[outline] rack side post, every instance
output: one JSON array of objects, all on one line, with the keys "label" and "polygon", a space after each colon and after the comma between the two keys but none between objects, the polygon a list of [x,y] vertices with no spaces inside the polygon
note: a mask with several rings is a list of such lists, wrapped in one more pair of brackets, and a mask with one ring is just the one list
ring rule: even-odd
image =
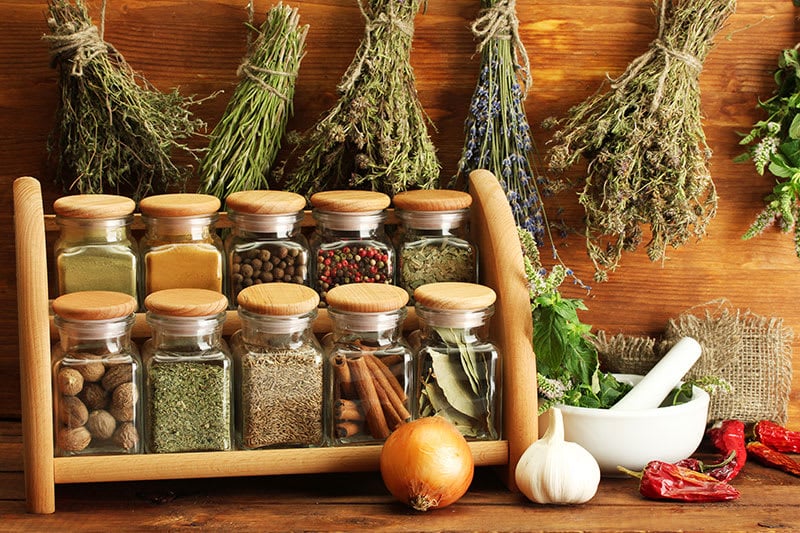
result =
[{"label": "rack side post", "polygon": [[50,356],[50,342],[48,308],[48,292],[45,229],[40,183],[32,177],[20,177],[13,182],[17,294],[20,352],[22,426],[27,510],[33,513],[53,513],[55,509],[54,460]]}]

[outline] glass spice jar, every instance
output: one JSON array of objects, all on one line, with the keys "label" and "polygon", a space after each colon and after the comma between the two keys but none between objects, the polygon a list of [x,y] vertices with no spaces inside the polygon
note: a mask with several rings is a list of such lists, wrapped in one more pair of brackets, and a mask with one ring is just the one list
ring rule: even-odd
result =
[{"label": "glass spice jar", "polygon": [[60,296],[53,301],[54,320],[61,340],[53,349],[53,383],[54,391],[55,455],[139,454],[143,423],[140,392],[142,384],[142,364],[137,348],[131,341],[131,331],[137,307],[137,301],[130,295],[107,291],[81,291]]},{"label": "glass spice jar", "polygon": [[225,247],[228,271],[228,294],[231,305],[235,307],[240,290],[255,284],[275,282],[295,283],[305,285],[309,284],[308,266],[309,256],[308,242],[302,233],[300,224],[304,216],[305,199],[299,194],[283,191],[236,191],[227,197],[226,203],[233,226],[232,231],[225,242]]},{"label": "glass spice jar", "polygon": [[408,290],[412,303],[414,290],[423,284],[448,281],[476,283],[478,279],[478,250],[469,237],[469,219],[472,196],[462,191],[440,189],[436,190],[415,190],[398,193],[393,199],[396,214],[401,222],[396,238],[398,273],[398,285]]},{"label": "glass spice jar", "polygon": [[142,350],[145,373],[146,451],[152,453],[229,450],[233,448],[233,370],[231,356],[222,335],[222,326],[226,317],[227,299],[221,293],[204,289],[167,289],[150,294],[145,300],[148,324],[152,327],[152,337],[144,343]]},{"label": "glass spice jar", "polygon": [[420,325],[419,346],[416,356],[417,368],[415,393],[418,417],[441,416],[453,422],[468,440],[494,440],[500,437],[500,411],[501,397],[497,380],[499,352],[487,338],[488,321],[494,312],[495,292],[490,288],[475,284],[455,282],[444,282],[424,285],[415,290],[416,312]]},{"label": "glass spice jar", "polygon": [[390,205],[390,198],[383,193],[370,191],[326,191],[313,194],[310,200],[317,226],[311,240],[314,287],[320,295],[322,306],[326,305],[327,292],[335,287],[352,283],[394,283],[394,267],[395,253],[394,248],[385,231],[386,208]]},{"label": "glass spice jar", "polygon": [[143,261],[143,274],[145,296],[164,289],[181,288],[197,288],[223,292],[224,268],[224,253],[223,244],[215,229],[220,203],[219,199],[211,195],[178,193],[149,196],[139,202],[146,230],[140,244]]},{"label": "glass spice jar", "polygon": [[328,314],[332,321],[332,332],[325,340],[329,346],[326,361],[329,379],[328,392],[331,441],[334,445],[381,442],[399,425],[412,417],[409,396],[412,385],[412,354],[402,335],[408,297],[406,291],[393,285],[358,283],[332,288],[328,294]]},{"label": "glass spice jar", "polygon": [[138,246],[131,234],[131,224],[136,203],[131,199],[120,196],[103,194],[70,195],[57,199],[54,204],[55,218],[60,230],[54,249],[58,294],[61,295],[79,291],[102,290],[124,293],[138,299],[138,267],[139,263]]},{"label": "glass spice jar", "polygon": [[237,442],[240,448],[251,449],[274,447],[311,447],[324,445],[323,417],[323,360],[322,349],[312,330],[313,322],[317,315],[318,295],[313,289],[297,284],[277,282],[250,286],[239,293],[238,313],[241,320],[241,329],[231,337],[231,346],[236,372],[235,388],[237,392],[236,417]]}]

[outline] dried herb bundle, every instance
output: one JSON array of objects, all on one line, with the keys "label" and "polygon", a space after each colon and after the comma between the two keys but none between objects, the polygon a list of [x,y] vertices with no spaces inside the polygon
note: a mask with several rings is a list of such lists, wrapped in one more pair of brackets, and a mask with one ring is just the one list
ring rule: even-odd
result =
[{"label": "dried herb bundle", "polygon": [[308,195],[317,191],[347,188],[367,188],[391,195],[411,188],[432,188],[438,183],[440,169],[435,150],[427,130],[427,118],[417,97],[413,70],[410,64],[410,54],[414,28],[414,18],[423,0],[357,0],[366,22],[365,35],[350,66],[338,86],[340,97],[336,105],[299,139],[297,149],[303,150],[296,168],[285,184],[286,189]]},{"label": "dried herb bundle", "polygon": [[188,107],[195,102],[190,98],[185,99],[175,90],[169,93],[161,93],[132,69],[114,47],[104,41],[98,28],[94,25],[82,0],[50,0],[47,22],[52,33],[43,37],[50,42],[53,67],[58,67],[61,95],[57,116],[57,125],[51,137],[48,149],[58,157],[57,179],[67,190],[76,189],[81,193],[122,192],[138,199],[153,191],[160,191],[171,185],[183,186],[191,173],[191,168],[178,168],[171,157],[174,148],[196,157],[196,151],[182,142],[205,125],[201,120],[194,119]]},{"label": "dried herb bundle", "polygon": [[633,61],[622,76],[612,81],[610,91],[593,96],[572,109],[553,138],[549,164],[551,170],[564,171],[582,156],[588,160],[587,177],[579,198],[586,211],[585,231],[588,253],[595,266],[595,280],[602,281],[618,266],[623,250],[635,251],[644,239],[642,225],[650,224],[651,236],[646,248],[650,260],[663,260],[667,246],[677,247],[687,242],[690,237],[702,238],[709,222],[716,213],[717,196],[707,165],[710,153],[701,124],[699,75],[714,37],[735,9],[736,0],[661,0],[656,3],[659,12],[658,37],[652,42],[648,51]]},{"label": "dried herb bundle", "polygon": [[308,26],[298,27],[299,17],[297,10],[279,3],[270,9],[264,22],[259,29],[253,28],[258,36],[252,43],[247,57],[239,68],[238,74],[241,78],[222,117],[212,132],[208,150],[200,163],[201,192],[212,194],[223,200],[235,191],[269,189],[269,173],[281,145],[281,141],[289,118],[293,112],[293,101],[296,78],[304,52]]}]

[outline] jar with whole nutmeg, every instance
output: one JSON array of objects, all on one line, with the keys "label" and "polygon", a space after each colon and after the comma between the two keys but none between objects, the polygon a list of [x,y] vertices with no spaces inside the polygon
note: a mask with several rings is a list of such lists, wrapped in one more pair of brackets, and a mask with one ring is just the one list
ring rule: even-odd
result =
[{"label": "jar with whole nutmeg", "polygon": [[107,291],[81,291],[59,296],[53,303],[54,319],[61,341],[53,348],[53,368],[55,439],[55,455],[123,454],[140,452],[143,421],[141,404],[142,364],[138,350],[131,340],[131,330],[137,305],[136,299],[126,294]]}]

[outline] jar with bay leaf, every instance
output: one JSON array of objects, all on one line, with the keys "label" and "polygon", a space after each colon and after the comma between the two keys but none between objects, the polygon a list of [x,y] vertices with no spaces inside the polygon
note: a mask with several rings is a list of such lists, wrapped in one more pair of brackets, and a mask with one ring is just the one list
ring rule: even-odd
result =
[{"label": "jar with bay leaf", "polygon": [[233,364],[227,345],[222,337],[222,326],[226,317],[227,299],[223,294],[205,289],[167,289],[151,294],[145,299],[146,317],[153,336],[144,343],[142,351],[145,371],[146,452],[157,453],[229,450],[233,448]]},{"label": "jar with bay leaf", "polygon": [[144,198],[139,202],[145,227],[145,234],[140,242],[144,268],[143,275],[145,296],[161,290],[177,288],[195,288],[224,292],[224,253],[223,244],[215,229],[220,202],[215,196],[201,194],[177,193],[157,195]]},{"label": "jar with bay leaf", "polygon": [[478,282],[478,248],[469,238],[469,219],[472,196],[462,191],[440,189],[404,191],[394,196],[393,201],[397,215],[401,222],[400,229],[395,236],[398,261],[398,277],[397,284],[407,290],[412,302],[414,290],[423,284],[448,281],[474,283]]},{"label": "jar with bay leaf", "polygon": [[131,295],[107,291],[79,291],[60,296],[53,301],[54,321],[59,333],[59,342],[53,349],[53,395],[55,430],[55,455],[91,455],[140,453],[144,417],[141,406],[142,364],[137,348],[131,341],[131,333],[137,302]]},{"label": "jar with bay leaf", "polygon": [[332,288],[328,294],[328,314],[332,321],[332,332],[322,342],[327,346],[328,392],[331,440],[334,445],[372,443],[383,441],[401,424],[411,418],[410,392],[412,385],[412,354],[402,335],[408,297],[406,291],[393,285],[357,283]]},{"label": "jar with bay leaf", "polygon": [[486,332],[489,319],[493,313],[496,296],[492,289],[481,285],[456,282],[443,282],[424,285],[415,290],[415,308],[420,324],[419,337],[420,345],[416,355],[417,359],[416,392],[417,417],[440,416],[451,421],[468,440],[494,440],[500,438],[501,395],[497,381],[499,350],[487,339]]},{"label": "jar with bay leaf", "polygon": [[236,431],[239,447],[245,449],[276,447],[311,447],[324,445],[323,359],[322,350],[312,330],[312,322],[317,315],[318,295],[314,290],[302,285],[279,282],[251,286],[242,290],[238,297],[241,328],[230,338],[236,372],[235,388],[237,392],[236,415]]},{"label": "jar with bay leaf", "polygon": [[138,300],[139,295],[138,284],[139,259],[138,246],[131,234],[131,224],[136,203],[131,199],[120,196],[104,194],[70,195],[57,199],[53,205],[60,232],[55,244],[54,251],[58,291],[59,295],[82,291],[98,290],[118,292],[127,294]]}]

